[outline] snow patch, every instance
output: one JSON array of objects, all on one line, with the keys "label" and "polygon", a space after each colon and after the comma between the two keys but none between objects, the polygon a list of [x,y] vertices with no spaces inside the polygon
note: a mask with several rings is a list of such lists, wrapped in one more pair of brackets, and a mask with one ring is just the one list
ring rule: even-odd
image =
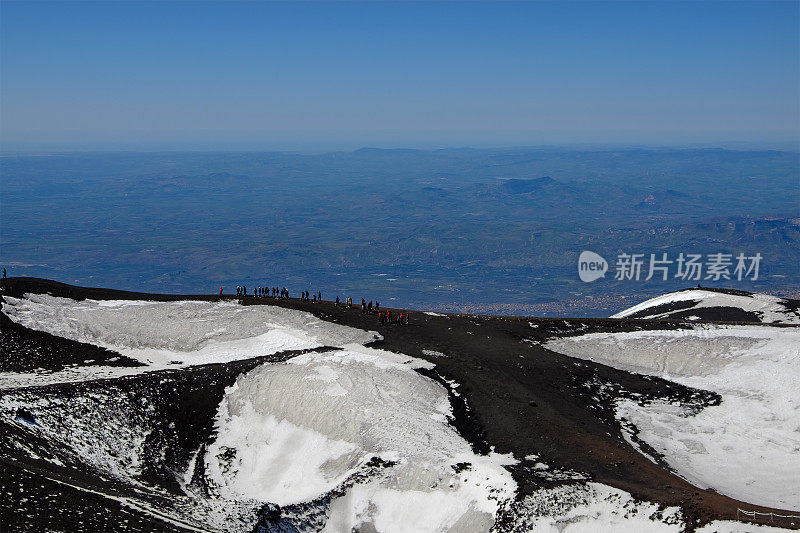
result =
[{"label": "snow patch", "polygon": [[[759,314],[763,323],[777,323],[800,324],[800,314],[796,311],[788,309],[784,304],[782,299],[771,295],[755,293],[750,295],[739,295],[699,289],[693,290],[680,291],[659,296],[643,302],[611,316],[611,318],[624,318],[662,305],[693,300],[696,304],[688,308],[693,310],[710,307],[732,307]],[[645,319],[662,318],[668,318],[673,312],[655,313],[651,315],[640,317]],[[692,316],[689,320],[698,320],[700,317]]]},{"label": "snow patch", "polygon": [[676,507],[662,508],[654,503],[637,501],[627,492],[598,483],[590,482],[586,483],[564,485],[551,489],[540,489],[525,497],[516,509],[509,512],[514,519],[513,531],[554,531],[572,533],[606,531],[638,533],[642,531],[655,532],[678,532],[683,530],[683,521],[681,511]]},{"label": "snow patch", "polygon": [[[413,370],[433,367],[429,362],[394,353],[351,344],[341,351],[304,354],[281,364],[265,364],[241,376],[227,391],[216,418],[216,440],[209,446],[204,459],[210,484],[224,499],[250,498],[283,506],[312,500],[331,492],[376,457],[391,463],[380,476],[359,481],[331,501],[327,529],[334,531],[358,529],[371,525],[381,531],[442,531],[462,523],[488,530],[501,503],[512,498],[517,485],[503,464],[513,464],[513,457],[496,454],[477,455],[450,423],[452,413],[446,388]],[[460,462],[470,466],[461,471],[453,467]],[[337,385],[337,394],[330,394],[330,386]]]},{"label": "snow patch", "polygon": [[763,326],[698,326],[689,330],[598,333],[547,341],[546,348],[574,357],[591,360],[624,370],[657,376],[694,388],[715,391],[723,397],[720,405],[707,407],[697,414],[686,411],[682,406],[663,402],[653,402],[644,406],[630,400],[618,401],[617,416],[638,429],[638,437],[664,456],[668,464],[687,480],[699,487],[709,487],[734,498],[756,504],[787,509],[800,509],[800,462],[796,460],[800,452],[800,393],[800,329]]},{"label": "snow patch", "polygon": [[0,388],[124,376],[149,371],[232,361],[270,355],[283,351],[312,349],[323,346],[341,346],[356,343],[367,343],[380,338],[379,334],[316,319],[311,313],[265,305],[243,306],[230,301],[214,302],[190,301],[171,302],[74,300],[46,295],[28,295],[22,299],[6,297],[2,310],[13,321],[32,329],[116,351],[147,365],[137,368],[94,366],[67,368],[56,373],[4,373],[0,378]]}]

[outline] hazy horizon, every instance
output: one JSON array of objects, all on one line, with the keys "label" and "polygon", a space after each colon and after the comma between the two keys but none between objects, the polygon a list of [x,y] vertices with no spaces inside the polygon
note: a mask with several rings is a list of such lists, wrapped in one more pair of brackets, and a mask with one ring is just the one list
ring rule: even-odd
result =
[{"label": "hazy horizon", "polygon": [[271,153],[321,155],[335,153],[352,153],[361,150],[410,151],[448,151],[467,150],[484,151],[499,150],[503,151],[528,150],[579,152],[608,151],[711,150],[746,151],[776,151],[800,153],[800,141],[787,140],[771,142],[761,141],[674,143],[611,143],[591,142],[524,144],[451,144],[411,143],[389,144],[373,143],[338,145],[308,143],[307,145],[270,145],[262,146],[257,143],[236,145],[225,143],[210,143],[206,145],[167,145],[163,146],[138,144],[115,146],[24,146],[16,147],[0,146],[0,157],[70,154],[100,154],[129,153],[133,154],[162,153]]}]

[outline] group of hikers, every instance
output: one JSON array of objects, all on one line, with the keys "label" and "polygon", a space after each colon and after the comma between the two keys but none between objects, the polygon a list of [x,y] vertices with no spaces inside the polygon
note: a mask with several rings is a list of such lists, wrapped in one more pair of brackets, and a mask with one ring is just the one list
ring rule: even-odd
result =
[{"label": "group of hikers", "polygon": [[[374,306],[371,300],[368,304],[362,297],[361,306],[361,312],[365,314],[371,314],[373,311],[378,312],[380,304],[376,301]],[[347,298],[343,304],[348,308],[352,308],[353,306],[352,298]],[[338,296],[336,296],[335,304],[338,308],[338,306],[342,305]]]},{"label": "group of hikers", "polygon": [[380,325],[397,324],[401,326],[407,326],[409,322],[408,321],[408,313],[400,313],[396,320],[393,317],[391,310],[386,310],[385,312],[381,311],[378,312],[378,317]]},{"label": "group of hikers", "polygon": [[[258,297],[288,298],[289,298],[289,291],[285,288],[271,287],[256,287],[251,295]],[[237,286],[236,291],[236,297],[247,296],[247,287],[243,285],[241,286]],[[220,296],[223,296],[223,288],[220,286]]]},{"label": "group of hikers", "polygon": [[[376,300],[373,305],[373,301],[368,302],[362,298],[360,307],[362,314],[377,314],[378,321],[382,325],[395,324],[405,326],[409,324],[409,318],[407,313],[401,313],[395,317],[390,310],[383,311],[380,307],[380,303]],[[289,291],[285,288],[271,287],[257,287],[251,295],[257,297],[289,298]],[[315,302],[322,302],[322,295],[320,290],[316,294],[312,294],[308,291],[302,291],[300,299],[304,301]],[[337,295],[334,303],[337,307],[344,306],[347,308],[353,308],[353,302],[352,298],[346,298],[343,303]],[[236,286],[236,296],[241,297],[249,295],[248,294],[246,285]],[[223,288],[220,286],[220,296],[223,296]]]},{"label": "group of hikers", "polygon": [[[360,307],[362,314],[371,314],[376,313],[380,324],[383,325],[396,324],[404,326],[408,324],[408,313],[400,313],[396,320],[392,315],[391,310],[382,311],[380,308],[380,304],[376,299],[374,306],[372,301],[367,302],[366,300],[362,298]],[[344,305],[348,308],[352,308],[353,306],[352,298],[346,298]],[[337,308],[341,303],[337,295],[335,302]]]},{"label": "group of hikers", "polygon": [[309,291],[302,291],[301,294],[301,300],[317,302],[318,301],[322,302],[321,291],[318,291],[318,293],[313,295],[309,296]]}]

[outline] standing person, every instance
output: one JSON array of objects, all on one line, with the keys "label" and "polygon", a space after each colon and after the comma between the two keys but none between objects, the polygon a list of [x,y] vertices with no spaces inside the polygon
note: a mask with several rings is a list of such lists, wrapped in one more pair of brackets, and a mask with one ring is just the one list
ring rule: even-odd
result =
[{"label": "standing person", "polygon": [[375,308],[377,312],[380,308],[380,305],[378,301],[376,299]]},{"label": "standing person", "polygon": [[389,310],[387,310],[386,315],[387,324],[391,324],[391,311]]},{"label": "standing person", "polygon": [[322,301],[321,292],[322,291],[318,291],[317,296],[318,301]]},{"label": "standing person", "polygon": [[383,325],[383,313],[381,312],[378,313],[379,324]]},{"label": "standing person", "polygon": [[223,287],[220,287],[219,291],[219,295],[222,296],[223,294]]},{"label": "standing person", "polygon": [[367,306],[367,310],[368,314],[371,314],[373,306],[373,305],[372,301],[370,301]]},{"label": "standing person", "polygon": [[335,306],[338,307],[339,307],[340,303],[340,300],[337,294],[335,301]]}]

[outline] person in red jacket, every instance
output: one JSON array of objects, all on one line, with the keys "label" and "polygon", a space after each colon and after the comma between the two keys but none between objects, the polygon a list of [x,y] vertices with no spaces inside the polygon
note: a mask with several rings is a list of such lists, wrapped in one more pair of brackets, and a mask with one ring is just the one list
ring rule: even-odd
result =
[{"label": "person in red jacket", "polygon": [[219,290],[219,295],[222,296],[223,294],[223,289],[221,286]]}]

